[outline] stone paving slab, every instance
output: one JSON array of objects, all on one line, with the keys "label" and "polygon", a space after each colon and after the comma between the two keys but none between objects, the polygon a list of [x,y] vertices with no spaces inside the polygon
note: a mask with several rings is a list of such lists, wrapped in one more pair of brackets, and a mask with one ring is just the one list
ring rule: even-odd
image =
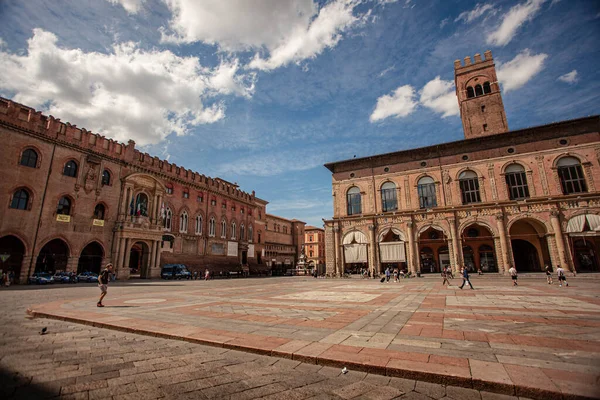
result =
[{"label": "stone paving slab", "polygon": [[[459,290],[456,285],[445,287],[435,278],[409,279],[382,284],[374,280],[361,279],[341,280],[292,277],[251,280],[172,282],[149,281],[139,285],[121,284],[111,285],[104,308],[96,308],[94,297],[86,296],[42,303],[29,308],[30,314],[127,332],[273,356],[324,366],[343,367],[363,372],[541,399],[558,398],[600,398],[600,288],[595,280],[581,275],[570,279],[570,287],[547,285],[543,277],[539,280],[531,279],[514,288],[505,277],[473,279],[475,290]],[[355,397],[364,397],[361,386],[357,386]]]}]

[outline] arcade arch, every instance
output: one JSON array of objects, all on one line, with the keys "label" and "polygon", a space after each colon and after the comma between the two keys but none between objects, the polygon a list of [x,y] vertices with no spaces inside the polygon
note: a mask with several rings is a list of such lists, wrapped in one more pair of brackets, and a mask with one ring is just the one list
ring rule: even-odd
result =
[{"label": "arcade arch", "polygon": [[343,238],[344,262],[344,273],[355,273],[362,268],[367,268],[367,248],[368,240],[365,234],[356,230],[347,233]]},{"label": "arcade arch", "polygon": [[497,261],[495,254],[495,246],[494,235],[489,227],[485,225],[477,223],[471,223],[463,228],[461,235],[463,255],[463,263],[471,272],[480,270],[483,272],[498,272]]},{"label": "arcade arch", "polygon": [[0,268],[4,274],[4,272],[8,273],[12,272],[15,280],[19,280],[21,272],[21,268],[26,250],[24,243],[17,237],[13,235],[7,235],[0,238]]},{"label": "arcade arch", "polygon": [[104,255],[104,250],[101,244],[95,241],[94,241],[85,246],[80,255],[78,263],[77,273],[80,273],[88,271],[98,274],[100,273],[102,266],[102,262]]},{"label": "arcade arch", "polygon": [[543,223],[531,218],[523,218],[512,223],[509,229],[509,236],[511,240],[511,247],[515,269],[520,272],[538,272],[543,270],[545,264],[551,264],[550,254],[548,249],[547,230]]},{"label": "arcade arch", "polygon": [[418,241],[419,253],[419,267],[421,273],[433,273],[440,272],[440,267],[444,267],[451,264],[451,259],[449,249],[449,244],[447,236],[441,228],[432,225],[426,228],[419,233]]},{"label": "arcade arch", "polygon": [[583,272],[600,272],[600,263],[598,257],[600,249],[600,216],[592,213],[574,216],[568,220],[566,232],[568,236],[570,246],[576,271]]},{"label": "arcade arch", "polygon": [[67,265],[70,252],[69,248],[65,241],[57,238],[50,241],[44,245],[37,256],[35,272],[48,272],[52,273],[56,271],[67,271]]}]

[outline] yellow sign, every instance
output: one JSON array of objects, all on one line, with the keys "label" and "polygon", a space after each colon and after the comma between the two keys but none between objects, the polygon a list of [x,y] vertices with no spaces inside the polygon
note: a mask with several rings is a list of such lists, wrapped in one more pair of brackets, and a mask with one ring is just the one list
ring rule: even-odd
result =
[{"label": "yellow sign", "polygon": [[70,217],[69,215],[57,214],[56,220],[59,222],[70,222]]},{"label": "yellow sign", "polygon": [[93,226],[104,226],[104,220],[94,219],[93,222]]}]

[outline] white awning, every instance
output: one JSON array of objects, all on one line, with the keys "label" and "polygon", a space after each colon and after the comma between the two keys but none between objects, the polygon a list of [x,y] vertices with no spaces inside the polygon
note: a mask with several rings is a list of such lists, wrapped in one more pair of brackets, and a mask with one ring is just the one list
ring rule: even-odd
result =
[{"label": "white awning", "polygon": [[367,244],[344,244],[344,251],[345,263],[358,263],[367,262]]},{"label": "white awning", "polygon": [[405,242],[389,242],[387,243],[379,243],[381,262],[406,262]]},{"label": "white awning", "polygon": [[367,238],[365,234],[359,231],[351,231],[344,236],[343,240],[343,244],[345,245],[354,243],[363,244],[367,244],[368,242]]},{"label": "white awning", "polygon": [[600,231],[600,216],[592,214],[583,215],[576,216],[572,218],[568,221],[567,228],[567,233],[578,233],[583,232],[586,220],[591,231]]},{"label": "white awning", "polygon": [[400,237],[400,240],[405,241],[405,237],[402,231],[394,227],[391,227],[381,232],[378,237],[378,242],[381,242],[383,239],[390,231],[391,230],[392,232]]}]

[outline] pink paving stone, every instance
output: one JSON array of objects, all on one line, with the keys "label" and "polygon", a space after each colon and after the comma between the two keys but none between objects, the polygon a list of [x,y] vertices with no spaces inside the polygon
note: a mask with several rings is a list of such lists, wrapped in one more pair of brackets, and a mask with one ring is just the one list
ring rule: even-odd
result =
[{"label": "pink paving stone", "polygon": [[550,399],[560,399],[559,389],[552,381],[540,368],[508,364],[503,364],[506,370],[516,387],[516,396],[537,398],[544,397]]},{"label": "pink paving stone", "polygon": [[305,347],[311,344],[312,342],[301,340],[293,340],[277,347],[272,350],[272,355],[288,358],[292,358],[294,352],[296,352]]},{"label": "pink paving stone", "polygon": [[322,353],[328,349],[333,345],[331,344],[314,342],[309,345],[295,352],[294,353],[292,359],[300,361],[310,363],[316,363],[316,358]]},{"label": "pink paving stone", "polygon": [[483,361],[473,359],[469,359],[470,370],[472,377],[473,385],[474,389],[494,391],[511,395],[514,394],[514,386],[513,382],[505,369],[503,364]]},{"label": "pink paving stone", "polygon": [[433,354],[429,356],[429,362],[439,364],[451,365],[469,368],[469,362],[467,358],[463,358],[446,356],[436,355]]},{"label": "pink paving stone", "polygon": [[396,359],[391,359],[386,367],[387,375],[411,379],[422,380],[437,383],[464,386],[469,386],[471,382],[471,376],[469,368],[448,365]]}]

